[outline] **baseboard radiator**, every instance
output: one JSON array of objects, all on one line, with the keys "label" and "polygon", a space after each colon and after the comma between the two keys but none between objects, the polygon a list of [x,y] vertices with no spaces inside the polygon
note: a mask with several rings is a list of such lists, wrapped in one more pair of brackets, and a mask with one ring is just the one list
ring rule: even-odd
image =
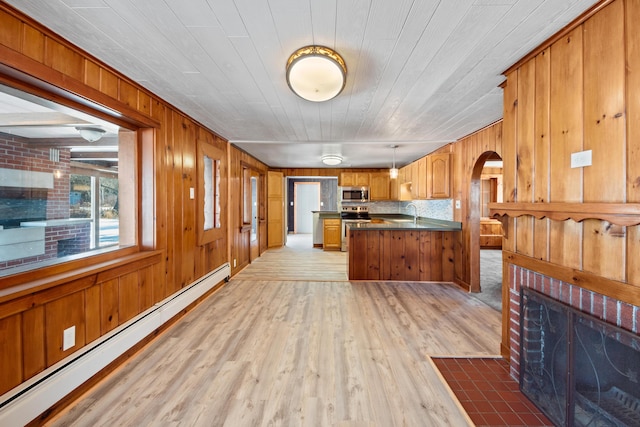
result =
[{"label": "baseboard radiator", "polygon": [[45,411],[108,365],[192,303],[205,294],[223,280],[228,280],[231,271],[229,263],[225,263],[217,269],[173,295],[162,301],[95,341],[91,343],[0,397],[0,426],[21,426],[30,422],[37,416]]}]

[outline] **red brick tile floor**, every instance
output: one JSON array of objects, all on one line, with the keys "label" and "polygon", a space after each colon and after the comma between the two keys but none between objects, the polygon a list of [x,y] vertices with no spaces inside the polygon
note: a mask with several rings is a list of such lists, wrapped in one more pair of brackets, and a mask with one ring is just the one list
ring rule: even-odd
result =
[{"label": "red brick tile floor", "polygon": [[554,426],[525,395],[520,392],[518,382],[510,376],[508,363],[502,358],[440,358],[432,357],[434,363],[472,421],[477,426],[489,426],[493,427],[504,426],[513,427],[520,426],[533,427]]}]

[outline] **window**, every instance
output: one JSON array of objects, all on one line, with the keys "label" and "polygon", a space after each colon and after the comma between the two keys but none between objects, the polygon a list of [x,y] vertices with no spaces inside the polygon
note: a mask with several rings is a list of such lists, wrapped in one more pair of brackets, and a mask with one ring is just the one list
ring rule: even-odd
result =
[{"label": "window", "polygon": [[225,231],[222,227],[224,220],[224,209],[222,205],[223,196],[222,192],[224,188],[223,179],[222,160],[224,156],[224,152],[213,144],[203,141],[198,141],[198,153],[197,166],[198,172],[197,213],[198,229],[198,244],[203,245],[225,237]]},{"label": "window", "polygon": [[[122,221],[135,224],[136,209],[135,189],[121,190],[123,176],[130,177],[135,170],[136,160],[135,137],[134,132],[36,96],[0,84],[0,110],[5,116],[0,132],[0,276],[66,261],[135,243],[135,226],[119,227]],[[81,137],[79,129],[94,129],[94,136]]]}]

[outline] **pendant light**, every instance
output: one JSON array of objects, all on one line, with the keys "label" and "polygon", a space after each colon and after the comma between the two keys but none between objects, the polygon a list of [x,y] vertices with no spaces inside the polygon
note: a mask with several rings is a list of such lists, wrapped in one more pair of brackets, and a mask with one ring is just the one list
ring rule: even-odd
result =
[{"label": "pendant light", "polygon": [[391,145],[391,147],[393,150],[393,160],[392,167],[389,171],[390,177],[392,179],[396,179],[398,176],[398,170],[395,165],[395,156],[396,148],[398,148],[398,146],[396,145]]}]

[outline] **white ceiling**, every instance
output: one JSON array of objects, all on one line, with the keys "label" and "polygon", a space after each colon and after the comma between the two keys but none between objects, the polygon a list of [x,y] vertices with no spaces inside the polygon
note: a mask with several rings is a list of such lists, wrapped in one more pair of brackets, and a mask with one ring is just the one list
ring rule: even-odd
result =
[{"label": "white ceiling", "polygon": [[[392,156],[391,144],[397,145],[396,160],[400,166],[502,118],[502,72],[593,4],[598,0],[47,0],[4,0],[152,91],[223,137],[273,167],[321,167],[321,154],[341,154],[347,167],[390,167]],[[304,101],[290,91],[285,80],[285,65],[290,53],[308,44],[326,45],[341,53],[348,67],[346,89],[336,98],[323,104]]]}]

